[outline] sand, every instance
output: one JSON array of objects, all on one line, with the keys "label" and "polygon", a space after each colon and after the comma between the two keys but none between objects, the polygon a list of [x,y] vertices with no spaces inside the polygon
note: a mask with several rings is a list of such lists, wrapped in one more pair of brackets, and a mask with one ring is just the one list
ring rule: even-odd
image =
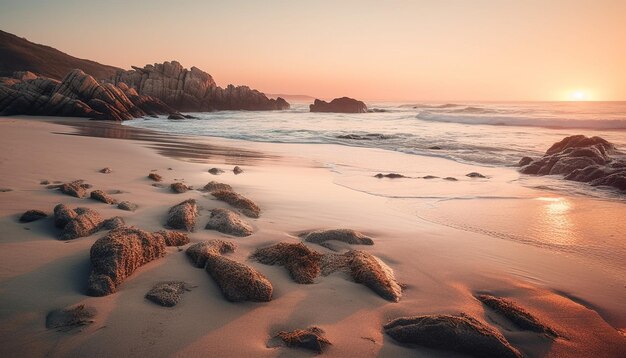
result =
[{"label": "sand", "polygon": [[[0,119],[0,187],[14,190],[0,193],[0,357],[80,356],[171,357],[205,356],[238,357],[312,356],[310,352],[283,347],[267,348],[267,341],[279,332],[318,326],[333,344],[325,350],[325,355],[347,357],[394,356],[450,356],[449,352],[401,345],[383,333],[383,324],[402,316],[465,313],[500,331],[512,345],[527,356],[618,356],[626,350],[625,337],[618,331],[626,329],[626,268],[613,263],[624,255],[585,255],[580,241],[569,251],[534,240],[526,241],[497,236],[492,232],[514,230],[504,224],[498,204],[481,206],[479,216],[468,203],[497,202],[501,197],[508,214],[526,228],[533,221],[532,214],[560,199],[577,209],[566,217],[573,221],[595,219],[583,208],[602,208],[607,216],[621,216],[624,204],[579,197],[562,197],[515,183],[521,179],[514,169],[468,166],[438,158],[413,156],[379,150],[328,145],[285,145],[252,143],[219,139],[178,138],[174,142],[145,132],[131,132],[117,124],[58,118],[7,117]],[[252,266],[270,280],[274,288],[272,302],[231,303],[224,299],[215,282],[204,271],[193,267],[183,251],[169,246],[165,257],[142,266],[118,287],[118,292],[105,297],[90,297],[85,294],[90,267],[89,248],[104,232],[66,242],[59,239],[51,217],[25,224],[18,221],[21,214],[35,208],[51,214],[54,205],[83,206],[97,211],[105,218],[121,216],[126,223],[151,232],[163,229],[169,207],[188,199],[196,199],[199,209],[195,232],[190,232],[191,244],[210,239],[232,239],[239,248],[227,257]],[[337,272],[312,285],[297,285],[283,267],[263,265],[247,258],[257,248],[281,242],[301,242],[298,231],[349,227],[376,239],[374,245],[357,247],[383,260],[405,287],[400,302],[389,302]],[[263,211],[259,219],[245,219],[254,227],[254,235],[238,239],[204,228],[213,208],[228,208],[228,204],[216,200],[209,193],[193,190],[180,194],[171,193],[169,184],[179,181],[198,189],[216,178],[207,171],[214,166],[225,170],[218,181],[231,185],[235,191],[255,201]],[[552,340],[533,332],[522,331],[481,304],[474,295],[488,293],[514,302],[565,337]],[[46,188],[42,180],[69,182],[80,178],[119,201],[127,200],[139,205],[134,213],[87,198],[77,199]],[[94,323],[68,333],[44,328],[48,312],[81,304],[96,308]],[[183,281],[195,287],[175,307],[167,308],[150,303],[144,296],[157,282]],[[372,176],[379,172],[398,172],[414,178],[429,175],[458,178],[458,182],[433,179],[377,179]],[[128,140],[80,136],[92,123],[96,133],[114,133]],[[155,187],[147,175],[150,171],[162,175],[164,187]],[[594,231],[579,229],[580,240],[595,240]],[[475,171],[487,175],[489,179],[469,178],[464,175]],[[317,252],[333,253],[322,246],[306,243]],[[235,176],[231,171],[238,164],[245,172]],[[556,227],[555,236],[564,229],[548,222],[544,228]],[[362,169],[365,158],[371,165],[367,173]],[[98,171],[106,166],[112,169],[107,175]],[[529,199],[508,204],[512,197]],[[350,249],[349,245],[338,242],[339,249]],[[619,225],[615,234],[625,236]]]}]

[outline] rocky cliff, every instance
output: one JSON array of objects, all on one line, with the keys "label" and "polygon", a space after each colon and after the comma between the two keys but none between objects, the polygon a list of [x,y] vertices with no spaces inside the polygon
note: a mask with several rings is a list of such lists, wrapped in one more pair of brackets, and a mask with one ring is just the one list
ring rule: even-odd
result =
[{"label": "rocky cliff", "polygon": [[314,103],[310,105],[310,112],[326,112],[349,113],[365,113],[368,111],[367,107],[364,102],[354,99],[347,97],[340,98],[335,98],[329,103],[319,99],[315,99]]},{"label": "rocky cliff", "polygon": [[116,85],[124,84],[135,90],[141,95],[145,95],[160,99],[168,105],[178,110],[189,112],[223,110],[282,110],[291,107],[283,98],[271,99],[262,93],[245,86],[236,86],[230,85],[225,88],[218,87],[210,75],[195,67],[186,70],[179,62],[173,61],[160,64],[147,65],[142,68],[136,67],[129,71],[118,71],[109,81]]},{"label": "rocky cliff", "polygon": [[177,113],[157,98],[140,95],[131,88],[122,84],[116,86],[110,83],[103,84],[81,70],[76,69],[71,71],[60,81],[45,77],[38,76],[31,72],[25,71],[16,72],[10,77],[0,78],[0,115],[35,115],[85,117],[97,119],[121,121],[148,115]]}]

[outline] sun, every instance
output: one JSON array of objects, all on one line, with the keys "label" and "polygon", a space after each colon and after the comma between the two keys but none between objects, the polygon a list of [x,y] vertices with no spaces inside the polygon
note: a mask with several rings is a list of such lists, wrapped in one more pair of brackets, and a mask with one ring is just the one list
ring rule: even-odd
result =
[{"label": "sun", "polygon": [[570,100],[575,101],[585,101],[589,100],[589,96],[587,92],[578,90],[571,93],[569,97],[570,97]]}]

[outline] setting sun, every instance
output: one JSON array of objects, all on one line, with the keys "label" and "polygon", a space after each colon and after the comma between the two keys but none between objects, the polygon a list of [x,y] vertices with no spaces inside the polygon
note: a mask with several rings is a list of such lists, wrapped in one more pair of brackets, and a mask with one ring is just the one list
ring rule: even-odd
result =
[{"label": "setting sun", "polygon": [[573,92],[569,95],[569,99],[572,101],[586,101],[590,100],[590,96],[589,96],[588,92],[582,91],[577,91]]}]

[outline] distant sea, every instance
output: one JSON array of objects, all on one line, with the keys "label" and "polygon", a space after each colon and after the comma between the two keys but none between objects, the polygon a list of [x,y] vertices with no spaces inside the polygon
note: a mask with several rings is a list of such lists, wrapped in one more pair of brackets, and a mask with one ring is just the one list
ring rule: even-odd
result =
[{"label": "distant sea", "polygon": [[228,111],[204,113],[189,113],[199,119],[169,120],[164,117],[156,118],[143,118],[125,122],[126,125],[177,134],[221,137],[251,141],[283,143],[328,143],[344,145],[379,148],[412,154],[444,157],[455,161],[486,166],[514,166],[522,156],[541,156],[549,146],[567,136],[575,134],[584,134],[588,136],[600,136],[614,143],[619,148],[626,151],[626,102],[528,102],[506,103],[398,103],[380,102],[367,104],[377,112],[359,114],[309,113],[308,104],[292,104],[292,109],[285,111]]}]

